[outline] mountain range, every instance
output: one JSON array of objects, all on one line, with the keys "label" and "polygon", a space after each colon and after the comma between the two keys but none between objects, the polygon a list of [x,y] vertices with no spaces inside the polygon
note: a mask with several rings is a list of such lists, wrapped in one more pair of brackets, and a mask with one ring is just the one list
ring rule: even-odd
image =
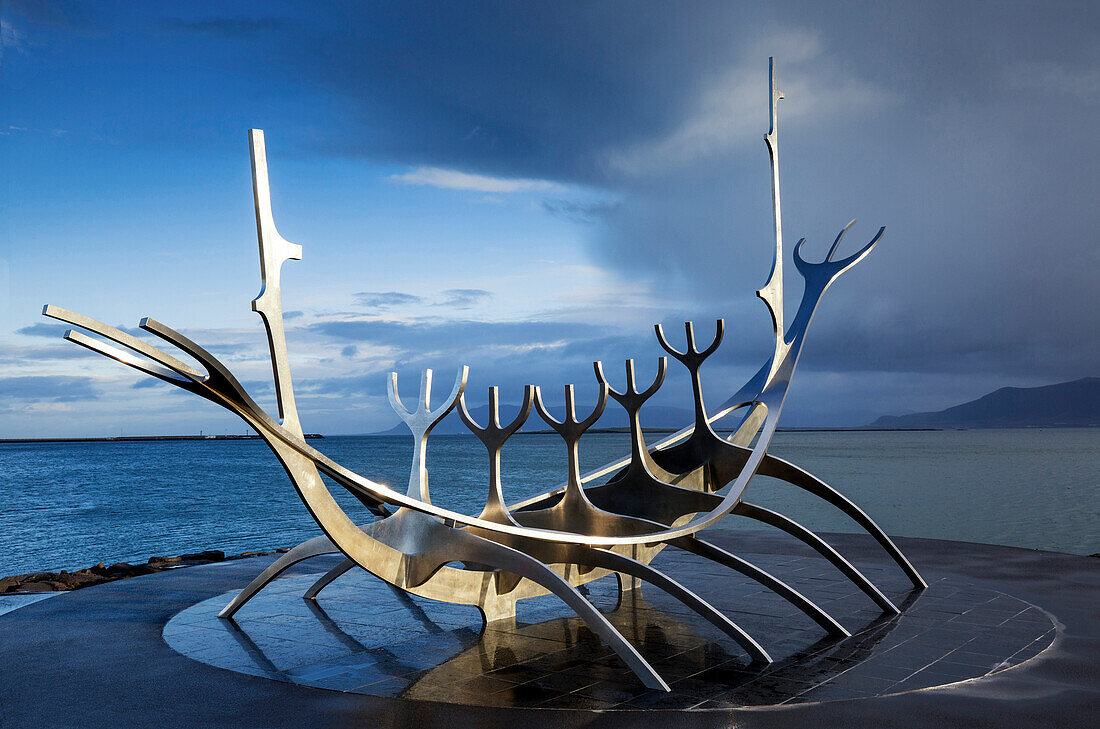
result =
[{"label": "mountain range", "polygon": [[1068,382],[1032,388],[1005,387],[972,401],[939,411],[880,417],[868,427],[877,428],[995,428],[1100,426],[1100,378],[1089,377]]}]

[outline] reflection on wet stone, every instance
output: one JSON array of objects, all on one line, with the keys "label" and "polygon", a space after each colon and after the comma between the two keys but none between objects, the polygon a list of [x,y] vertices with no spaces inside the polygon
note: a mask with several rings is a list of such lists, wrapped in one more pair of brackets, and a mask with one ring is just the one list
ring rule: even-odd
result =
[{"label": "reflection on wet stone", "polygon": [[164,629],[164,639],[176,650],[196,660],[222,668],[317,688],[379,696],[480,705],[596,710],[615,709],[707,709],[853,699],[924,688],[978,677],[1016,665],[1037,655],[1054,641],[1055,629],[1046,613],[1007,595],[941,579],[919,594],[882,564],[859,566],[903,606],[903,615],[887,618],[867,606],[867,599],[817,558],[770,554],[751,555],[753,560],[821,603],[854,634],[848,639],[829,638],[804,615],[750,581],[715,581],[685,553],[664,552],[656,561],[750,631],[772,636],[766,647],[776,660],[766,667],[754,664],[735,642],[662,592],[631,590],[620,599],[613,576],[585,585],[587,595],[625,637],[642,650],[673,689],[669,694],[646,689],[615,653],[579,619],[547,597],[524,602],[515,620],[483,625],[475,608],[439,603],[408,595],[360,571],[330,586],[316,602],[300,598],[317,575],[283,577],[241,611],[233,623],[215,618],[227,596],[217,596],[177,614]]}]

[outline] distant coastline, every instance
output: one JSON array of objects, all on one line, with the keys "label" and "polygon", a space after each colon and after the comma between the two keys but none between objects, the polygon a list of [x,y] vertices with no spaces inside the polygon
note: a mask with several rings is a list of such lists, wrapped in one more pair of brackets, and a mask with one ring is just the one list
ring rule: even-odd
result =
[{"label": "distant coastline", "polygon": [[[260,436],[253,434],[247,434],[236,435],[225,434],[221,435],[170,435],[148,436],[122,436],[51,438],[0,438],[0,443],[68,443],[91,442],[131,442],[154,441],[199,441],[222,440],[259,440]],[[305,439],[324,439],[323,435],[315,433],[304,434]]]}]

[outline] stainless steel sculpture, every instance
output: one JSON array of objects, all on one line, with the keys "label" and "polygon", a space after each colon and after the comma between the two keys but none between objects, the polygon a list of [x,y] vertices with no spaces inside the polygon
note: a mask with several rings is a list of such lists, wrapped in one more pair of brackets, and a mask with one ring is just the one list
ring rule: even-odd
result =
[{"label": "stainless steel sculpture", "polygon": [[[617,575],[623,592],[645,582],[668,593],[730,636],[755,662],[771,661],[765,648],[707,602],[649,563],[666,546],[686,550],[750,577],[796,606],[833,636],[848,637],[848,631],[813,602],[771,574],[701,538],[701,531],[733,513],[782,529],[818,551],[886,613],[900,612],[891,600],[825,541],[792,519],[744,500],[749,482],[757,473],[781,479],[833,504],[875,537],[919,590],[927,585],[890,539],[860,508],[813,475],[767,452],[814,312],[827,287],[869,253],[883,235],[884,227],[859,252],[834,260],[842,238],[855,221],[844,227],[821,262],[812,264],[802,257],[803,239],[793,248],[794,263],[805,282],[802,300],[789,326],[785,327],[783,296],[783,251],[778,159],[778,88],[771,71],[771,127],[765,138],[771,161],[775,254],[769,281],[757,293],[772,314],[775,350],[753,378],[712,413],[706,408],[699,369],[723,342],[724,322],[719,319],[713,342],[700,351],[688,321],[684,351],[677,350],[657,324],[657,341],[690,375],[694,399],[695,423],[649,448],[640,422],[644,404],[664,382],[668,358],[661,357],[652,384],[639,391],[633,361],[627,359],[624,389],[613,389],[600,362],[594,366],[601,393],[589,416],[578,419],[571,385],[566,387],[566,415],[560,422],[549,414],[538,387],[527,386],[519,415],[508,425],[499,424],[497,388],[488,390],[489,418],[484,427],[473,420],[466,406],[467,367],[460,368],[450,393],[433,407],[431,370],[423,372],[417,405],[410,411],[399,396],[396,373],[389,382],[389,401],[414,436],[415,449],[408,487],[404,493],[351,472],[310,446],[304,439],[295,404],[284,336],[279,274],[286,259],[301,259],[301,247],[280,237],[273,220],[262,130],[249,131],[263,287],[251,307],[261,315],[267,332],[281,422],[266,413],[217,359],[177,331],[146,317],[139,327],[182,350],[199,364],[195,368],[122,331],[68,310],[46,305],[43,312],[122,346],[124,350],[78,331],[67,331],[65,338],[197,395],[236,413],[268,443],[323,533],[282,555],[229,603],[220,615],[229,619],[256,593],[291,565],[320,554],[341,553],[347,558],[306,591],[308,599],[355,565],[410,593],[437,600],[478,606],[487,622],[514,617],[518,600],[552,593],[565,602],[609,644],[649,688],[669,687],[633,645],[576,589],[579,585],[610,574]],[[425,453],[431,430],[454,408],[485,447],[491,468],[485,506],[478,516],[468,516],[431,504]],[[565,485],[508,507],[500,475],[501,449],[534,410],[564,439],[569,457]],[[582,476],[577,453],[582,436],[605,409],[609,398],[625,409],[630,422],[631,455]],[[358,525],[334,500],[321,478],[323,473],[354,495],[376,518]],[[726,439],[716,433],[711,423],[744,408],[737,430]]]}]

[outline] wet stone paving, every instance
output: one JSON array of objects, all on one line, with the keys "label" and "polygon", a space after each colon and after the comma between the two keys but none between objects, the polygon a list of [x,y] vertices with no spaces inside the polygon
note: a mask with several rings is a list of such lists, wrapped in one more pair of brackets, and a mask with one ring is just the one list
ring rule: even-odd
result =
[{"label": "wet stone paving", "polygon": [[228,621],[216,617],[233,592],[196,604],[172,617],[162,633],[170,647],[192,659],[228,670],[317,688],[380,696],[475,705],[577,709],[705,709],[855,699],[939,686],[1002,671],[1036,656],[1053,642],[1056,629],[1045,612],[1013,597],[954,579],[930,580],[929,589],[916,593],[894,564],[856,563],[904,612],[899,616],[885,616],[869,598],[820,557],[742,554],[818,603],[854,635],[834,640],[795,607],[753,581],[692,556],[666,548],[653,564],[702,596],[760,642],[776,662],[755,666],[733,640],[677,601],[650,585],[626,593],[620,605],[617,579],[610,575],[580,588],[670,685],[671,693],[647,690],[616,654],[558,599],[548,596],[520,602],[516,621],[499,621],[484,627],[477,608],[441,603],[409,595],[357,570],[330,584],[313,602],[300,597],[321,573],[285,577],[271,584]]}]

